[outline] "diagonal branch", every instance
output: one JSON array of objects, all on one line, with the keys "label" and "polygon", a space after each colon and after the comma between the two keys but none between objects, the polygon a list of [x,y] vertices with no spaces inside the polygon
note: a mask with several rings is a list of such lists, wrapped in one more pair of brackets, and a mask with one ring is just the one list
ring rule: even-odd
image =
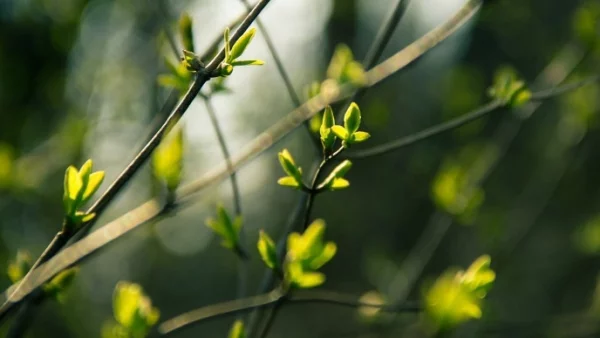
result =
[{"label": "diagonal branch", "polygon": [[[347,154],[347,158],[361,159],[384,154],[406,147],[440,134],[457,128],[468,123],[484,117],[505,107],[504,103],[498,100],[494,100],[470,112],[448,121],[425,129],[419,132],[367,149],[357,151]],[[530,101],[542,101],[550,99],[600,81],[600,76],[596,75],[582,80],[557,87],[532,93]]]},{"label": "diagonal branch", "polygon": [[203,307],[187,312],[165,321],[159,325],[158,329],[161,334],[168,335],[185,328],[205,321],[219,318],[224,316],[274,305],[283,300],[285,305],[292,304],[311,303],[328,304],[354,308],[365,307],[376,308],[384,312],[401,313],[407,313],[412,312],[417,313],[422,311],[422,307],[418,304],[397,304],[375,303],[361,301],[357,296],[326,290],[301,290],[294,292],[287,296],[279,289],[275,289],[270,292],[254,296],[241,299],[237,299]]}]

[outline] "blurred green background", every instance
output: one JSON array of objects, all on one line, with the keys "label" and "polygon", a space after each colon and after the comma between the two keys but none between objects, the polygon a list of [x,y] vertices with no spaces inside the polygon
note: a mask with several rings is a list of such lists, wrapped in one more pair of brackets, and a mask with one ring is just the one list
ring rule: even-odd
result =
[{"label": "blurred green background", "polygon": [[[457,337],[579,337],[600,335],[600,286],[596,292],[600,249],[600,161],[597,150],[600,140],[598,117],[600,86],[592,85],[544,102],[532,115],[529,105],[518,111],[505,110],[406,149],[355,162],[349,174],[350,189],[318,196],[312,216],[327,220],[327,238],[338,243],[338,255],[323,269],[327,276],[326,288],[358,295],[375,289],[394,301],[421,299],[421,287],[451,266],[465,267],[481,254],[490,253],[498,278],[484,306],[484,319],[462,325],[453,335]],[[175,29],[178,17],[186,10],[193,17],[196,49],[202,51],[245,9],[239,0],[156,1],[62,0],[0,0],[0,267],[3,271],[21,248],[39,255],[61,225],[64,168],[92,157],[96,169],[106,170],[105,188],[131,159],[148,134],[151,121],[168,95],[155,79],[165,71],[164,58],[172,56],[163,31]],[[580,79],[600,72],[600,1],[497,0],[486,3],[473,20],[416,64],[371,89],[360,100],[365,127],[373,136],[357,150],[395,139],[468,112],[487,101],[486,92],[498,67],[512,65],[534,90],[547,88],[547,81]],[[111,293],[118,280],[140,282],[165,320],[184,311],[236,297],[236,258],[222,247],[204,223],[218,201],[232,208],[228,181],[204,191],[199,202],[164,221],[137,229],[85,262],[64,303],[48,302],[39,309],[28,335],[32,337],[95,337],[111,315]],[[273,0],[260,17],[272,36],[298,94],[312,81],[323,81],[330,56],[338,43],[349,44],[358,60],[362,59],[395,0]],[[214,98],[215,108],[233,153],[293,108],[260,32],[246,53],[267,62],[265,66],[239,69],[226,81],[233,93]],[[261,228],[278,238],[299,201],[300,193],[275,184],[281,173],[275,153],[287,147],[306,171],[315,156],[305,132],[298,130],[239,171],[247,239],[252,249]],[[271,337],[418,337],[426,334],[414,328],[415,315],[404,315],[375,326],[363,323],[352,309],[310,304],[283,308],[272,330]],[[185,181],[191,181],[223,160],[203,103],[197,100],[183,118],[186,137]],[[384,53],[386,58],[449,17],[462,4],[462,0],[413,0]],[[97,228],[154,195],[150,168],[146,166],[100,218]],[[177,337],[224,337],[233,319],[228,317],[194,327]],[[251,251],[249,288],[256,291],[265,269],[255,250]],[[476,200],[460,189],[464,181],[475,182]],[[2,288],[11,285],[6,275],[1,275]]]}]

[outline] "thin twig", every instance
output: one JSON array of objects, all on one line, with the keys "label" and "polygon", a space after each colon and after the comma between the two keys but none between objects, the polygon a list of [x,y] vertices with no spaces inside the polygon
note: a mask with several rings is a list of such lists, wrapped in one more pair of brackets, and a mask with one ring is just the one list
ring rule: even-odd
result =
[{"label": "thin twig", "polygon": [[191,325],[198,324],[205,321],[217,319],[223,316],[244,312],[263,307],[281,305],[308,303],[330,304],[340,306],[356,308],[361,307],[367,307],[380,309],[381,311],[397,313],[418,312],[422,311],[422,307],[418,304],[394,304],[363,302],[356,296],[328,290],[300,290],[293,292],[288,295],[284,294],[281,289],[277,288],[270,292],[250,297],[228,301],[203,307],[187,312],[165,321],[159,325],[158,329],[161,334],[166,335],[173,333]]},{"label": "thin twig", "polygon": [[316,196],[319,192],[317,188],[323,172],[327,164],[336,158],[345,150],[342,146],[331,155],[325,157],[320,163],[312,177],[310,189],[306,203],[305,211],[303,221],[303,228],[305,231],[310,222],[310,218],[312,210]]},{"label": "thin twig", "polygon": [[228,168],[231,174],[230,177],[233,200],[234,210],[236,215],[239,216],[242,214],[242,207],[241,196],[238,182],[237,177],[237,173],[233,169],[231,161],[231,157],[223,132],[221,128],[217,117],[210,97],[204,97],[203,100],[213,127],[217,136],[218,142],[224,158],[228,166]]},{"label": "thin twig", "polygon": [[[500,100],[494,100],[470,112],[448,121],[423,130],[405,137],[382,144],[371,148],[350,153],[345,156],[354,159],[360,159],[385,154],[414,144],[450,130],[453,130],[463,125],[488,115],[506,106]],[[570,83],[557,87],[532,93],[531,97],[531,101],[542,101],[556,97],[562,94],[574,91],[580,88],[600,81],[600,76],[595,75],[576,82]]]},{"label": "thin twig", "polygon": [[[0,310],[0,316],[4,316],[8,309],[13,308],[26,296],[57,273],[89,256],[100,248],[128,232],[156,217],[160,210],[157,206],[158,201],[151,200],[72,245],[37,269],[18,294],[16,293],[7,299]],[[295,109],[284,118],[261,134],[236,156],[232,158],[234,170],[238,170],[241,166],[265,150],[329,104],[339,101],[351,94],[353,88],[348,86],[342,86],[325,95],[320,94],[304,103],[301,107]],[[445,23],[437,27],[396,54],[368,72],[366,86],[372,86],[404,67],[438,44],[466,22],[477,10],[482,0],[470,0]],[[198,192],[208,186],[228,177],[230,173],[225,163],[207,173],[197,180],[179,189],[177,193],[179,197],[178,204],[186,203]],[[12,293],[13,285],[4,294],[5,298]],[[249,24],[245,20],[240,29],[245,30]],[[238,38],[238,34],[239,29],[234,36]]]}]

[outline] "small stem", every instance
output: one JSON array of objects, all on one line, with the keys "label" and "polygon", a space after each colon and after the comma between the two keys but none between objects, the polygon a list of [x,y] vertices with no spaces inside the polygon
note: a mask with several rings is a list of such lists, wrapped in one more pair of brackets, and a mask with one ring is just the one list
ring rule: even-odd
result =
[{"label": "small stem", "polygon": [[310,190],[308,193],[308,198],[306,202],[303,224],[303,228],[305,231],[310,222],[310,218],[315,199],[317,194],[321,192],[319,189],[317,189],[320,178],[324,168],[330,161],[334,159],[344,151],[344,147],[340,147],[340,148],[330,155],[326,157],[321,161],[314,174],[311,183]]},{"label": "small stem", "polygon": [[423,307],[418,304],[397,304],[375,303],[361,302],[357,296],[326,290],[297,290],[293,292],[286,293],[282,288],[276,288],[270,292],[250,297],[228,301],[199,308],[182,314],[167,320],[159,325],[158,330],[163,335],[167,335],[202,322],[219,318],[224,316],[248,311],[273,305],[272,312],[268,317],[265,325],[261,331],[260,337],[264,337],[272,323],[277,311],[284,305],[289,304],[311,303],[328,304],[355,308],[360,307],[370,307],[377,308],[385,312],[400,313],[421,312]]},{"label": "small stem", "polygon": [[285,299],[281,298],[276,302],[275,303],[273,307],[268,311],[267,316],[265,319],[265,323],[258,336],[260,338],[265,338],[268,334],[274,322],[279,310],[283,304]]},{"label": "small stem", "polygon": [[163,335],[167,335],[175,332],[194,324],[211,319],[215,319],[223,316],[247,311],[268,306],[278,301],[283,295],[278,288],[268,293],[250,297],[225,302],[204,307],[187,312],[170,319],[160,324],[158,328],[159,332]]},{"label": "small stem", "polygon": [[242,207],[241,196],[237,177],[237,173],[233,170],[233,166],[231,160],[231,156],[221,127],[219,122],[213,105],[209,96],[203,98],[212,126],[217,136],[218,142],[229,171],[230,171],[230,177],[233,200],[235,214],[238,216],[242,214]]}]

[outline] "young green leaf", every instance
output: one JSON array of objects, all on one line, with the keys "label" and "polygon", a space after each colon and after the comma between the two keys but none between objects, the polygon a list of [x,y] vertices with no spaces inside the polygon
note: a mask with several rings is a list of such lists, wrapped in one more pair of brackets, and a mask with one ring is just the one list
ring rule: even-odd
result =
[{"label": "young green leaf", "polygon": [[325,224],[323,220],[318,219],[311,223],[303,234],[295,233],[291,233],[288,237],[286,258],[284,264],[284,279],[288,285],[298,288],[308,288],[317,286],[321,284],[325,281],[325,275],[316,271],[332,259],[337,250],[337,246],[332,242],[324,243],[323,239],[325,228]]},{"label": "young green leaf", "polygon": [[335,135],[336,136],[342,140],[347,140],[349,136],[349,134],[345,128],[341,126],[337,125],[331,127],[331,130]]},{"label": "young green leaf", "polygon": [[301,168],[297,167],[292,156],[287,149],[283,149],[278,155],[279,161],[284,171],[290,176],[294,178],[298,185],[298,186],[302,186],[302,172]]},{"label": "young green leaf", "polygon": [[301,186],[294,177],[290,176],[284,176],[286,177],[279,178],[277,182],[278,184],[282,186],[286,186],[294,188],[301,188]]},{"label": "young green leaf", "polygon": [[327,188],[333,190],[337,190],[345,188],[349,186],[349,182],[343,178],[350,169],[352,164],[349,160],[345,160],[337,165],[318,187],[320,189]]},{"label": "young green leaf", "polygon": [[360,110],[358,106],[355,102],[352,102],[348,108],[344,116],[344,126],[349,134],[353,134],[358,131],[361,121],[361,114]]},{"label": "young green leaf", "polygon": [[184,137],[183,130],[180,126],[175,129],[164,138],[154,152],[152,158],[152,167],[154,176],[159,180],[165,184],[169,192],[174,192],[181,182],[183,167]]},{"label": "young green leaf", "polygon": [[193,36],[192,19],[188,13],[183,13],[180,18],[178,24],[179,32],[182,42],[184,49],[193,52],[195,51],[194,46],[193,40]]},{"label": "young green leaf", "polygon": [[229,249],[239,249],[239,233],[241,229],[242,225],[242,220],[239,215],[233,222],[227,212],[223,206],[219,204],[217,207],[217,219],[212,219],[210,218],[206,220],[206,225],[218,234],[222,239],[222,245]]},{"label": "young green leaf", "polygon": [[65,217],[68,221],[66,226],[74,226],[90,220],[94,217],[94,214],[87,214],[78,210],[84,206],[98,189],[104,178],[104,171],[92,172],[92,160],[87,160],[79,171],[73,166],[69,166],[65,173],[64,184],[63,203],[65,211]]},{"label": "young green leaf", "polygon": [[232,61],[231,65],[234,66],[239,66],[258,65],[264,65],[264,61],[260,60],[234,60],[236,61]]},{"label": "young green leaf", "polygon": [[152,306],[150,298],[145,295],[143,290],[140,285],[125,281],[120,281],[116,286],[113,295],[113,311],[115,319],[121,326],[125,328],[131,337],[144,337],[149,331],[152,326],[156,324],[160,316],[159,310]]},{"label": "young green leaf", "polygon": [[495,278],[495,273],[489,268],[490,260],[489,256],[485,255],[476,259],[466,272],[461,270],[457,271],[450,269],[440,276],[430,288],[426,291],[425,298],[425,311],[433,324],[440,330],[447,330],[470,319],[479,319],[482,315],[481,304]]},{"label": "young green leaf", "polygon": [[243,321],[240,320],[236,320],[232,326],[229,332],[228,338],[245,338],[246,334],[244,326]]},{"label": "young green leaf", "polygon": [[273,240],[262,230],[260,230],[259,235],[259,239],[257,245],[258,250],[263,261],[270,269],[277,269],[279,264],[277,254],[276,248]]},{"label": "young green leaf", "polygon": [[225,55],[225,59],[224,59],[226,63],[230,63],[232,60],[231,55],[230,36],[230,30],[227,26],[224,32],[224,41]]},{"label": "young green leaf", "polygon": [[354,143],[358,143],[363,142],[370,138],[370,134],[366,132],[360,131],[354,132],[352,142]]},{"label": "young green leaf", "polygon": [[246,49],[250,42],[253,38],[256,32],[256,28],[253,28],[249,29],[239,38],[231,49],[230,56],[230,60],[228,61],[233,61],[240,57]]},{"label": "young green leaf", "polygon": [[332,108],[329,106],[327,106],[324,111],[322,120],[320,128],[320,137],[322,145],[324,150],[328,151],[333,147],[336,138],[334,133],[330,130],[335,124],[335,119]]}]

